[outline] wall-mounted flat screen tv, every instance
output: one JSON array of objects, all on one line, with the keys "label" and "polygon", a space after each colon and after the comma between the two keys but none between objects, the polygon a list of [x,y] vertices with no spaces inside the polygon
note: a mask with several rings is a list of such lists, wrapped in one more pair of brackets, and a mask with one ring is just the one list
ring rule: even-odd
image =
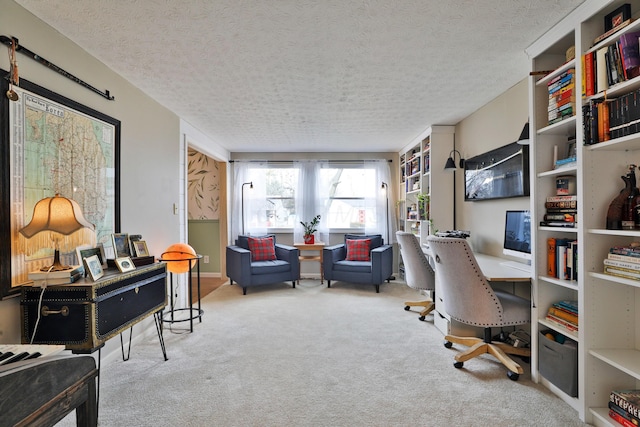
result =
[{"label": "wall-mounted flat screen tv", "polygon": [[530,192],[529,177],[529,147],[525,145],[520,145],[515,142],[466,160],[464,165],[465,185],[465,201],[473,201],[516,197],[529,196]]}]

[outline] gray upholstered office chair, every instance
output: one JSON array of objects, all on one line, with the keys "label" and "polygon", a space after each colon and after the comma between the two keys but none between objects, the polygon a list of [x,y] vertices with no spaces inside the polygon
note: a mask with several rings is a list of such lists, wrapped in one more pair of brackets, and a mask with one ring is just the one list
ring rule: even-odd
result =
[{"label": "gray upholstered office chair", "polygon": [[[435,291],[435,274],[429,263],[428,259],[422,250],[419,242],[417,238],[414,234],[408,232],[398,231],[396,236],[405,270],[405,281],[409,287],[418,290],[427,290],[433,292]],[[419,320],[424,321],[426,316],[435,308],[434,301],[430,299],[423,301],[413,301],[405,302],[405,310],[410,310],[411,306],[424,307],[420,312]]]},{"label": "gray upholstered office chair", "polygon": [[465,324],[484,328],[484,338],[445,335],[445,347],[450,348],[453,343],[461,344],[469,347],[466,351],[456,354],[454,367],[461,368],[464,362],[482,354],[490,353],[509,369],[508,376],[515,382],[523,372],[523,368],[506,354],[513,354],[530,358],[530,348],[515,347],[507,343],[492,341],[492,327],[503,327],[520,325],[529,323],[531,318],[530,301],[509,293],[493,290],[480,269],[474,255],[465,239],[429,236],[428,241],[432,255],[435,259],[435,269],[440,281],[445,310],[453,319]]}]

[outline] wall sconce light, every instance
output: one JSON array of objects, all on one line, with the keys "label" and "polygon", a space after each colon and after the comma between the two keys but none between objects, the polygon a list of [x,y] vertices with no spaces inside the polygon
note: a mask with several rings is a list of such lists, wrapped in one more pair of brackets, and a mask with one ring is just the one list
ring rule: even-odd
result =
[{"label": "wall sconce light", "polygon": [[530,139],[529,122],[527,122],[524,126],[518,139],[516,142],[520,145],[529,145],[530,143]]},{"label": "wall sconce light", "polygon": [[251,182],[247,182],[242,184],[241,191],[241,213],[242,231],[242,235],[246,234],[245,233],[245,229],[244,210],[245,212],[244,205],[244,186],[249,185],[251,190],[252,188],[253,190],[253,183]]},{"label": "wall sconce light", "polygon": [[68,252],[74,250],[77,246],[88,243],[94,245],[96,240],[94,225],[88,222],[84,217],[81,209],[77,202],[56,194],[55,196],[42,199],[36,203],[30,223],[21,229],[18,234],[20,247],[25,254],[30,255],[41,249],[54,247],[55,251],[53,264],[42,268],[41,271],[60,271],[67,270],[72,267],[60,264],[60,251]]},{"label": "wall sconce light", "polygon": [[445,170],[455,170],[456,168],[455,162],[454,157],[455,159],[455,153],[457,153],[459,157],[459,166],[460,168],[464,168],[464,163],[465,159],[463,159],[459,151],[454,149],[450,153],[450,155],[446,162],[445,166],[444,167]]}]

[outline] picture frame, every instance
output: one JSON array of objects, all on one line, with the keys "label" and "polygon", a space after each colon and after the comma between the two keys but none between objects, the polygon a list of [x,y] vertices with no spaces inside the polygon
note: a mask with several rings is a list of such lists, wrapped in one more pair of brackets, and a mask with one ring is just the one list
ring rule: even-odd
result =
[{"label": "picture frame", "polygon": [[[94,255],[98,256],[100,263],[103,268],[107,268],[107,260],[104,249],[104,245],[102,243],[98,243],[95,247],[88,245],[81,245],[76,248],[77,264],[84,265],[84,259]],[[85,275],[89,273],[86,270]]]},{"label": "picture frame", "polygon": [[127,257],[119,257],[115,259],[115,263],[119,271],[122,273],[134,270],[137,268],[129,256],[125,256]]},{"label": "picture frame", "polygon": [[132,244],[134,248],[136,257],[144,257],[149,256],[149,252],[146,243],[146,241],[140,240],[136,241],[135,240]]},{"label": "picture frame", "polygon": [[113,233],[111,236],[114,253],[114,257],[117,258],[130,256],[132,255],[130,251],[129,238],[127,233]]},{"label": "picture frame", "polygon": [[605,16],[604,21],[604,28],[605,32],[612,30],[631,18],[631,4],[627,3],[621,6]]},{"label": "picture frame", "polygon": [[94,282],[96,281],[104,275],[104,271],[98,255],[91,255],[91,256],[84,258],[83,261],[85,268],[89,273],[89,275]]},{"label": "picture frame", "polygon": [[[13,237],[0,241],[0,299],[18,295],[22,284],[28,282],[28,272],[48,264],[53,257],[53,250],[43,250],[40,254],[28,257],[17,249],[18,230],[28,223],[33,207],[42,197],[60,192],[62,196],[73,198],[73,194],[58,190],[77,188],[92,188],[78,202],[87,220],[95,226],[97,241],[109,246],[111,233],[120,232],[120,156],[121,122],[116,119],[21,77],[19,87],[14,85],[13,89],[19,96],[19,100],[13,103],[3,96],[0,102],[0,177],[0,234]],[[92,140],[89,144],[76,142],[73,135],[51,135],[51,141],[59,142],[46,144],[31,138],[25,133],[27,116],[39,112],[44,116],[38,123],[45,126],[48,121],[60,116],[70,120],[84,120],[92,126],[94,136],[100,130],[102,138]],[[74,159],[89,156],[89,149],[101,156],[102,164],[100,168],[70,162]],[[72,168],[76,172],[67,176],[53,188],[51,175]],[[0,79],[0,92],[4,94],[9,88],[9,79]],[[27,161],[26,154],[42,156],[39,163]],[[13,167],[24,168],[24,173],[12,174]],[[56,168],[42,168],[42,164],[57,164]],[[7,70],[0,70],[0,74],[7,75]],[[33,182],[32,177],[38,177],[37,182]],[[103,180],[97,180],[96,176],[102,176]]]},{"label": "picture frame", "polygon": [[136,253],[134,246],[134,242],[141,240],[142,240],[142,235],[138,234],[129,234],[129,242],[130,252],[131,256],[137,256]]}]

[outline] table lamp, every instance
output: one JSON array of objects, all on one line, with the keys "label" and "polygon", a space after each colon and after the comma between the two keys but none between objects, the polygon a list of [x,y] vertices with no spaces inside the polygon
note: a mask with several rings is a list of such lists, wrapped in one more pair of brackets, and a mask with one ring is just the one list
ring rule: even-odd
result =
[{"label": "table lamp", "polygon": [[72,267],[60,264],[60,251],[69,252],[82,244],[95,244],[96,239],[94,226],[84,218],[81,208],[76,201],[57,195],[53,197],[48,197],[41,200],[35,205],[32,219],[30,223],[19,231],[19,247],[26,255],[31,255],[41,249],[54,247],[55,251],[53,264],[42,268],[41,271],[60,271],[69,269]]}]

